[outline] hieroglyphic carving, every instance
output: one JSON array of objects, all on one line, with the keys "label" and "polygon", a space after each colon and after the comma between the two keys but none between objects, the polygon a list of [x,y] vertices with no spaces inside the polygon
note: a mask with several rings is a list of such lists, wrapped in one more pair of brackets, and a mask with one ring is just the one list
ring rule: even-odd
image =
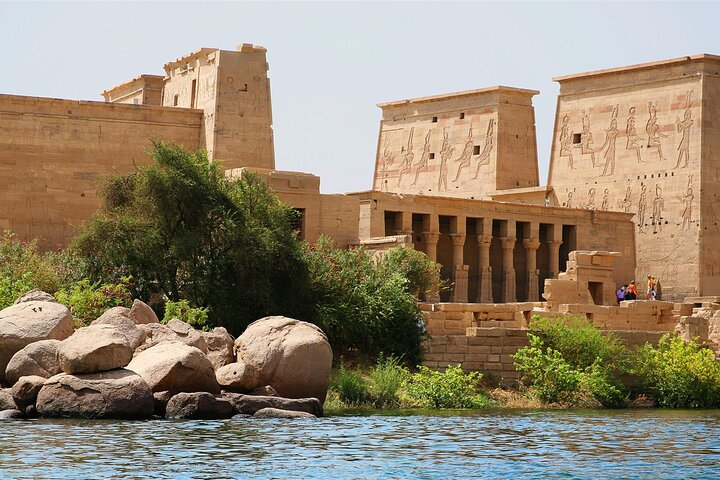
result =
[{"label": "hieroglyphic carving", "polygon": [[447,163],[455,148],[450,144],[449,140],[449,136],[445,128],[443,130],[443,143],[440,152],[440,164],[438,186],[438,191],[446,190],[447,190]]},{"label": "hieroglyphic carving", "polygon": [[624,198],[621,202],[618,203],[618,207],[623,209],[624,213],[629,213],[631,208],[632,204],[631,196],[632,190],[631,186],[627,185],[626,190]]},{"label": "hieroglyphic carving", "polygon": [[494,143],[493,136],[494,138],[494,119],[490,119],[488,124],[484,146],[482,152],[478,156],[478,165],[477,163],[475,174],[471,179],[477,179],[480,171],[480,167],[490,163],[490,155],[492,151]]},{"label": "hieroglyphic carving", "polygon": [[638,163],[642,162],[641,156],[640,145],[641,138],[637,134],[636,125],[635,127],[636,118],[635,120],[636,107],[634,106],[629,109],[629,117],[627,121],[625,133],[627,138],[626,150],[635,150]]},{"label": "hieroglyphic carving", "polygon": [[563,124],[561,130],[559,139],[560,145],[560,157],[568,157],[568,165],[570,169],[574,169],[574,160],[572,154],[572,141],[574,132],[570,130],[569,125],[569,117],[566,113],[562,120]]},{"label": "hieroglyphic carving", "polygon": [[684,205],[684,208],[681,214],[682,222],[681,230],[689,230],[692,219],[692,203],[694,198],[693,189],[693,176],[691,175],[688,180],[688,184],[687,191],[685,195],[680,198]]},{"label": "hieroglyphic carving", "polygon": [[674,168],[680,167],[681,160],[684,160],[683,164],[681,168],[684,168],[688,166],[689,156],[689,146],[690,128],[694,122],[692,118],[690,107],[690,102],[692,90],[691,90],[686,93],[686,102],[684,115],[684,119],[682,122],[676,117],[676,130],[683,135],[678,146],[678,156],[676,165]]},{"label": "hieroglyphic carving", "polygon": [[645,128],[648,135],[648,143],[647,145],[648,149],[653,148],[657,150],[660,160],[666,160],[662,153],[661,142],[660,138],[665,138],[668,136],[660,132],[660,128],[657,122],[657,113],[655,105],[651,102],[648,103],[649,118]]},{"label": "hieroglyphic carving", "polygon": [[653,208],[652,217],[653,233],[657,233],[662,231],[662,213],[664,209],[664,200],[662,194],[662,190],[660,186],[656,184],[655,193],[655,197],[653,200]]},{"label": "hieroglyphic carving", "polygon": [[582,132],[580,141],[581,147],[581,151],[582,155],[591,155],[592,166],[595,167],[596,163],[594,151],[590,145],[593,143],[591,130],[590,129],[590,125],[589,118],[584,109],[581,111],[582,119]]},{"label": "hieroglyphic carving", "polygon": [[601,176],[614,175],[615,161],[616,142],[619,132],[617,125],[618,105],[616,105],[612,112],[610,125],[606,133],[605,141],[600,150],[605,150],[604,154],[605,164],[603,172]]},{"label": "hieroglyphic carving", "polygon": [[417,168],[415,173],[415,177],[412,186],[416,185],[418,178],[419,174],[427,170],[430,153],[430,142],[431,130],[428,131],[425,137],[423,149],[420,160],[417,164]]},{"label": "hieroglyphic carving", "polygon": [[565,205],[568,208],[573,208],[573,191],[569,191],[567,197]]},{"label": "hieroglyphic carving", "polygon": [[601,207],[601,210],[607,211],[609,208],[609,189],[606,188],[604,191],[603,196]]},{"label": "hieroglyphic carving", "polygon": [[387,146],[387,138],[386,136],[383,155],[381,159],[381,167],[382,165],[381,174],[381,178],[380,191],[383,191],[383,186],[387,192],[387,170],[389,166],[393,164],[394,160],[394,156],[392,155],[391,151]]},{"label": "hieroglyphic carving", "polygon": [[402,179],[403,174],[411,171],[414,156],[412,143],[414,132],[414,127],[411,127],[408,138],[407,147],[407,153],[403,157],[403,162],[400,167],[399,172],[397,184],[399,186]]},{"label": "hieroglyphic carving", "polygon": [[453,180],[455,183],[459,178],[460,174],[463,168],[471,166],[470,164],[474,147],[474,143],[472,137],[472,125],[470,125],[466,142],[463,150],[460,155],[455,161],[456,163],[459,162],[455,178]]},{"label": "hieroglyphic carving", "polygon": [[585,206],[586,209],[590,210],[594,210],[596,209],[595,202],[595,195],[596,191],[595,188],[590,188],[588,192],[588,200]]},{"label": "hieroglyphic carving", "polygon": [[643,183],[640,196],[638,203],[637,216],[639,224],[639,232],[644,233],[645,216],[647,201],[646,194],[646,190],[647,186]]}]

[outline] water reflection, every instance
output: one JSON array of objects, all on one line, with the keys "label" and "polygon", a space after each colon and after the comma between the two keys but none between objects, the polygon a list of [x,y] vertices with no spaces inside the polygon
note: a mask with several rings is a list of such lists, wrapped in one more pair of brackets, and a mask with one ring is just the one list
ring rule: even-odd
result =
[{"label": "water reflection", "polygon": [[163,421],[131,422],[60,420],[4,421],[0,425],[0,477],[5,478],[385,478],[687,478],[720,478],[720,411],[672,411],[650,410],[596,411],[501,411],[475,412],[448,412],[438,415],[409,414],[329,417],[317,421],[276,419],[232,421]]}]

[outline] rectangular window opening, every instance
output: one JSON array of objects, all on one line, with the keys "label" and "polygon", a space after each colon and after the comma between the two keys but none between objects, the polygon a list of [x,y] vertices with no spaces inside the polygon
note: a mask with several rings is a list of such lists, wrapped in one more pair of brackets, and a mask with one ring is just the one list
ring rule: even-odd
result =
[{"label": "rectangular window opening", "polygon": [[437,116],[433,116],[431,122],[433,123],[437,123],[438,119],[438,117]]},{"label": "rectangular window opening", "polygon": [[580,133],[574,133],[573,136],[573,144],[577,144],[576,145],[581,143],[581,138],[582,134]]},{"label": "rectangular window opening", "polygon": [[480,153],[480,147],[479,145],[475,145],[473,148],[473,155],[479,155]]},{"label": "rectangular window opening", "polygon": [[465,117],[465,113],[463,112],[461,112],[459,117],[460,119],[464,119]]},{"label": "rectangular window opening", "polygon": [[435,157],[435,153],[430,153],[429,155],[429,159],[434,159]]}]

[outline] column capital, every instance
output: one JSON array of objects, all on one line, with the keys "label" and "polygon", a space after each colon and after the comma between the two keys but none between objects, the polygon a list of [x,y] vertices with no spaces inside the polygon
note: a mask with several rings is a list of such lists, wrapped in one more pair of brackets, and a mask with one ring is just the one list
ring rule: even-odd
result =
[{"label": "column capital", "polygon": [[505,250],[510,250],[514,249],[516,241],[516,238],[512,237],[501,237],[500,240],[502,244],[502,248]]},{"label": "column capital", "polygon": [[537,250],[539,247],[541,243],[539,239],[533,238],[531,239],[523,239],[523,243],[524,247],[528,250]]},{"label": "column capital", "polygon": [[425,241],[425,243],[430,244],[437,244],[439,240],[440,234],[440,232],[436,232],[424,231],[426,232],[422,232],[423,237]]},{"label": "column capital", "polygon": [[564,242],[557,240],[549,240],[545,242],[552,247],[560,248],[558,247]]},{"label": "column capital", "polygon": [[490,235],[484,234],[482,235],[477,235],[477,241],[480,246],[489,248],[491,244],[492,240],[492,236]]},{"label": "column capital", "polygon": [[453,246],[463,246],[465,242],[466,236],[466,234],[456,233],[451,233],[450,235],[452,242]]}]

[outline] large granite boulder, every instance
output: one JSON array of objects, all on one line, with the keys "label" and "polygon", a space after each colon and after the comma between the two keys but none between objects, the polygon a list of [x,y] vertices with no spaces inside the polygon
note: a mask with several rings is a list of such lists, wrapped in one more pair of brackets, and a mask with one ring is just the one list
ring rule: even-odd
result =
[{"label": "large granite boulder", "polygon": [[159,321],[157,316],[150,306],[135,298],[129,312],[129,317],[136,325],[145,324],[157,324]]},{"label": "large granite boulder", "polygon": [[218,382],[222,388],[233,392],[244,393],[250,392],[257,388],[259,381],[259,372],[254,366],[246,364],[243,362],[235,362],[221,367],[216,370],[216,377]]},{"label": "large granite boulder", "polygon": [[212,365],[203,352],[198,349],[179,342],[165,342],[154,346],[137,354],[126,368],[135,372],[145,380],[153,392],[168,391],[173,393],[188,392],[202,392],[219,393],[220,387],[216,379],[214,370]]},{"label": "large granite boulder", "polygon": [[234,410],[236,414],[254,415],[258,411],[265,408],[273,408],[282,410],[306,412],[318,417],[323,416],[323,407],[319,400],[315,398],[309,398],[291,399],[279,397],[265,396],[246,395],[227,392],[223,392],[222,397],[233,405]]},{"label": "large granite boulder", "polygon": [[165,342],[179,342],[196,348],[200,350],[204,353],[208,352],[206,340],[202,333],[196,330],[188,324],[177,319],[173,319],[167,324],[156,324],[154,323],[137,325],[142,330],[146,333],[146,340],[136,350],[136,352],[142,352],[159,344]]},{"label": "large granite boulder", "polygon": [[234,410],[233,405],[228,401],[222,398],[217,398],[212,394],[205,392],[196,392],[190,393],[184,392],[173,396],[166,405],[166,418],[200,419],[222,419],[232,417]]},{"label": "large granite boulder", "polygon": [[4,420],[7,419],[17,419],[22,418],[24,417],[23,412],[17,409],[7,409],[9,410],[4,410],[0,411],[0,419]]},{"label": "large granite boulder", "polygon": [[2,389],[0,392],[0,410],[8,410],[18,408],[12,395],[12,391],[9,389]]},{"label": "large granite boulder", "polygon": [[58,355],[61,371],[71,374],[93,373],[117,369],[126,366],[131,360],[133,356],[133,350],[124,334],[114,326],[106,324],[97,324],[79,329],[67,339],[63,341],[58,350]]},{"label": "large granite boulder", "polygon": [[126,369],[120,369],[98,373],[79,375],[59,374],[47,380],[38,394],[36,404],[38,415],[45,417],[100,418],[134,419],[151,418],[154,410],[154,402],[151,390],[140,376]]},{"label": "large granite boulder", "polygon": [[63,340],[73,334],[73,320],[69,310],[66,306],[55,302],[39,301],[29,301],[13,305],[0,311],[0,382],[5,381],[5,371],[8,364],[13,355],[26,346],[34,342],[50,339]]},{"label": "large granite boulder", "polygon": [[217,327],[209,332],[200,332],[204,338],[207,346],[207,350],[206,355],[213,365],[216,370],[235,361],[233,350],[234,342],[233,338],[224,327]]},{"label": "large granite boulder", "polygon": [[145,341],[146,337],[146,332],[138,327],[128,315],[130,310],[125,307],[113,307],[91,323],[90,326],[101,324],[114,326],[125,336],[133,351]]},{"label": "large granite boulder", "polygon": [[320,328],[312,324],[281,316],[273,316],[254,321],[235,342],[237,361],[253,366],[259,371],[259,380],[256,386],[271,385],[282,397],[297,398],[315,397],[324,402],[329,384],[332,362],[332,350],[325,335]]},{"label": "large granite boulder", "polygon": [[5,374],[7,382],[11,385],[18,381],[19,377],[26,376],[37,375],[45,378],[49,378],[61,372],[58,356],[58,349],[62,342],[59,340],[43,340],[29,344],[14,354],[6,367]]},{"label": "large granite boulder", "polygon": [[298,411],[291,411],[267,407],[257,411],[252,417],[259,418],[286,418],[284,419],[303,418],[315,419],[318,418],[314,415],[306,412]]},{"label": "large granite boulder", "polygon": [[16,304],[33,301],[57,302],[54,296],[39,289],[33,289],[24,294],[15,301],[15,305]]},{"label": "large granite boulder", "polygon": [[19,409],[24,410],[29,406],[35,404],[38,393],[47,379],[39,376],[23,376],[12,386],[11,393],[16,404]]}]

